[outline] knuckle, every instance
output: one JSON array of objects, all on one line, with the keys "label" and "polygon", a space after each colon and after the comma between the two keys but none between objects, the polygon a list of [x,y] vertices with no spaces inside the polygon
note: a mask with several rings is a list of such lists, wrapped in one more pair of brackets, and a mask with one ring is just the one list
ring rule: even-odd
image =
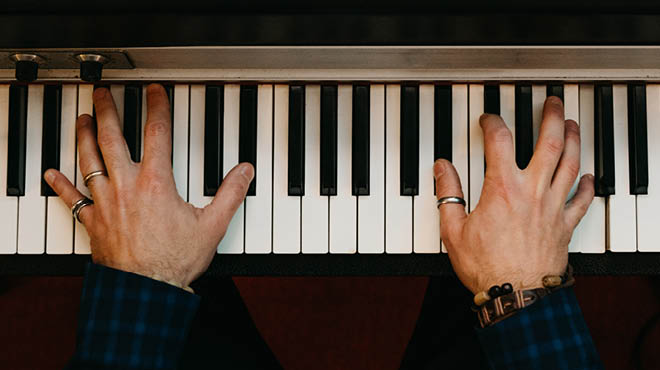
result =
[{"label": "knuckle", "polygon": [[499,144],[504,144],[508,143],[512,141],[512,137],[511,133],[507,127],[503,126],[499,126],[499,127],[494,129],[490,135],[490,138],[494,143]]},{"label": "knuckle", "polygon": [[145,132],[145,136],[154,137],[160,136],[165,134],[169,132],[169,122],[162,119],[154,120],[149,121],[146,125]]},{"label": "knuckle", "polygon": [[148,193],[152,195],[160,195],[165,193],[168,187],[168,183],[160,173],[156,171],[149,169],[145,169],[142,174],[143,175],[141,183],[143,189]]},{"label": "knuckle", "polygon": [[98,133],[98,138],[97,138],[99,146],[104,147],[111,147],[119,145],[121,139],[117,137],[117,136],[111,133],[108,132]]},{"label": "knuckle", "polygon": [[553,155],[558,155],[562,153],[564,147],[564,143],[563,139],[553,136],[551,136],[546,138],[544,145],[545,150],[550,154]]}]

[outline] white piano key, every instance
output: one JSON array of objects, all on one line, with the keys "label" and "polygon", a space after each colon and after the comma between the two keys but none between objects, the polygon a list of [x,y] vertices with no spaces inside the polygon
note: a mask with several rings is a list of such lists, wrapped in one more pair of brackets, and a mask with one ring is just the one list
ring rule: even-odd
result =
[{"label": "white piano key", "polygon": [[637,233],[638,241],[637,250],[643,252],[660,252],[660,211],[660,193],[658,184],[660,184],[660,161],[656,160],[660,157],[660,84],[648,84],[646,101],[647,115],[648,159],[648,173],[649,179],[648,194],[644,195],[637,195]]},{"label": "white piano key", "polygon": [[[578,227],[578,233],[579,237],[578,242],[581,253],[604,253],[606,245],[605,212],[605,206],[606,202],[604,197],[595,197],[582,221]],[[581,142],[581,167],[584,173],[594,174],[595,169],[594,134],[594,87],[590,84],[581,84],[579,87]]]},{"label": "white piano key", "polygon": [[[577,84],[564,84],[564,97],[565,119],[573,119],[580,125],[579,114],[579,88]],[[579,252],[580,250],[579,240],[580,240],[578,227],[577,227],[569,244],[569,252]],[[580,174],[576,179],[572,188],[568,196],[569,200],[576,192],[580,177],[584,170],[581,167]]]},{"label": "white piano key", "polygon": [[258,85],[257,110],[257,131],[256,196],[247,197],[245,204],[245,253],[270,253],[272,249],[272,147],[273,113],[273,86],[269,84]]},{"label": "white piano key", "polygon": [[538,139],[543,113],[543,108],[546,97],[547,89],[546,85],[532,85],[532,111],[533,133],[533,143],[534,149]]},{"label": "white piano key", "polygon": [[357,248],[356,231],[356,207],[357,203],[356,198],[352,194],[352,185],[351,181],[352,165],[352,85],[338,85],[337,114],[337,195],[330,197],[329,211],[330,217],[330,253],[355,253]]},{"label": "white piano key", "polygon": [[565,115],[565,119],[572,119],[579,123],[579,89],[578,84],[564,84],[564,101]]},{"label": "white piano key", "polygon": [[475,209],[479,201],[484,179],[485,164],[485,160],[483,132],[480,126],[479,119],[484,112],[484,88],[482,84],[470,84],[469,87],[469,195],[469,212]]},{"label": "white piano key", "polygon": [[172,125],[173,134],[172,153],[173,163],[172,161],[173,174],[177,190],[182,199],[188,201],[188,156],[189,112],[189,99],[190,89],[189,85],[181,84],[174,85],[174,100],[173,105],[174,113]]},{"label": "white piano key", "polygon": [[436,196],[434,192],[433,160],[434,156],[434,86],[429,84],[421,84],[419,90],[419,195],[414,197],[414,240],[413,244],[415,253],[439,253],[441,249],[440,232],[440,221],[439,212],[436,206]]},{"label": "white piano key", "polygon": [[500,84],[500,115],[511,132],[513,139],[513,143],[515,143],[515,84]]},{"label": "white piano key", "polygon": [[[93,109],[93,92],[94,86],[91,84],[82,84],[78,86],[78,116],[85,114],[92,115]],[[83,224],[76,221],[75,224],[75,235],[74,248],[75,254],[90,254],[90,239]],[[89,190],[85,185],[83,180],[84,176],[81,172],[79,165],[80,158],[78,153],[76,161],[76,179],[75,184],[77,188],[84,196],[91,197],[91,194]]]},{"label": "white piano key", "polygon": [[203,208],[211,202],[214,197],[208,196],[204,196],[203,175],[204,177],[204,150],[205,98],[205,85],[190,85],[189,122],[189,157],[188,161],[189,173],[189,183],[188,185],[189,203],[199,208]]},{"label": "white piano key", "polygon": [[413,253],[413,197],[400,195],[400,124],[401,89],[400,85],[386,85],[386,92],[386,180],[386,188],[385,193],[386,199],[385,208],[386,224],[385,245],[387,253]]},{"label": "white piano key", "polygon": [[25,186],[25,196],[19,198],[18,241],[18,254],[42,254],[45,250],[46,197],[41,196],[41,161],[44,85],[33,84],[28,86],[28,101],[26,141]]},{"label": "white piano key", "polygon": [[[60,160],[59,171],[72,181],[75,177],[76,149],[76,127],[77,109],[78,89],[76,85],[70,84],[63,84],[62,89],[61,126],[60,133]],[[46,242],[46,254],[70,254],[73,252],[74,222],[69,207],[58,197],[47,197]]]},{"label": "white piano key", "polygon": [[273,135],[274,139],[273,156],[273,252],[277,254],[286,254],[300,253],[300,218],[301,196],[288,196],[288,166],[289,90],[288,85],[279,84],[274,86],[274,94],[275,98]]},{"label": "white piano key", "polygon": [[[224,128],[223,139],[223,176],[226,176],[229,171],[240,162],[238,161],[239,147],[239,115],[240,85],[233,84],[229,84],[224,86],[224,113],[223,124]],[[232,219],[225,235],[218,248],[218,253],[243,253],[244,249],[244,203],[242,203],[237,210]]]},{"label": "white piano key", "polygon": [[[468,86],[464,84],[452,85],[452,164],[456,169],[461,182],[461,186],[465,201],[469,202],[470,196],[468,188],[469,180],[469,168],[468,164],[469,160],[469,131]],[[442,252],[447,252],[444,242],[442,244]]]},{"label": "white piano key", "polygon": [[124,111],[124,102],[125,90],[124,85],[118,84],[112,84],[110,87],[110,91],[114,101],[117,111],[119,117],[119,121],[120,127],[123,133],[123,125],[124,121],[123,117]]},{"label": "white piano key", "polygon": [[628,142],[627,86],[623,84],[614,84],[613,89],[613,113],[615,175],[615,194],[610,195],[607,205],[608,224],[608,247],[611,252],[632,252],[637,250],[637,235],[635,195],[630,194],[629,175]]},{"label": "white piano key", "polygon": [[305,178],[305,194],[302,198],[302,253],[327,253],[329,248],[328,229],[328,212],[329,196],[321,196],[320,187],[320,85],[307,85],[305,93]]},{"label": "white piano key", "polygon": [[2,237],[0,243],[0,254],[12,254],[16,253],[17,247],[17,235],[18,197],[6,195],[7,171],[8,157],[7,159],[8,145],[9,91],[9,85],[4,84],[0,86],[0,234]]},{"label": "white piano key", "polygon": [[385,208],[385,170],[384,166],[385,154],[385,86],[381,84],[375,84],[370,86],[370,121],[369,128],[370,132],[369,147],[369,196],[358,196],[358,253],[383,253],[385,242],[385,220],[384,216]]}]

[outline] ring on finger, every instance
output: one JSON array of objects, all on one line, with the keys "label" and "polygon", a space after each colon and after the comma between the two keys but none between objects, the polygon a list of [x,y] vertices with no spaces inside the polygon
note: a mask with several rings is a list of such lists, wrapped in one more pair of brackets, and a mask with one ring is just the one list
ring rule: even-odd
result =
[{"label": "ring on finger", "polygon": [[437,206],[438,210],[439,208],[442,204],[452,203],[457,204],[463,205],[461,206],[466,206],[466,202],[463,198],[455,196],[449,196],[447,197],[443,197],[437,200]]},{"label": "ring on finger", "polygon": [[90,198],[84,197],[75,202],[71,208],[72,214],[78,222],[82,223],[82,222],[79,217],[81,211],[84,207],[95,204],[94,203]]},{"label": "ring on finger", "polygon": [[83,181],[86,187],[88,187],[88,184],[90,180],[97,176],[107,176],[107,172],[104,170],[97,170],[99,171],[94,171],[88,174],[84,177]]}]

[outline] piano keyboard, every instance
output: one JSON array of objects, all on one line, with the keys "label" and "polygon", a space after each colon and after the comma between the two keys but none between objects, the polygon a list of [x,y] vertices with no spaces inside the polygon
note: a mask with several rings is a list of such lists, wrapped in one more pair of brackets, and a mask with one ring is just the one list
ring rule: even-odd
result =
[{"label": "piano keyboard", "polygon": [[[436,157],[451,160],[458,170],[469,211],[477,206],[485,171],[483,136],[477,119],[484,112],[501,114],[513,133],[518,166],[525,167],[531,157],[540,126],[543,102],[548,94],[563,98],[566,116],[580,123],[582,140],[581,173],[595,173],[597,196],[574,234],[569,252],[660,252],[660,192],[653,187],[660,182],[660,159],[660,149],[652,143],[660,137],[660,85],[648,82],[622,83],[585,82],[581,83],[540,82],[432,83],[424,81],[416,83],[361,82],[332,84],[313,82],[241,84],[234,83],[165,83],[173,111],[173,139],[172,168],[180,197],[201,208],[211,201],[224,175],[241,160],[255,163],[256,174],[245,201],[233,219],[217,253],[226,254],[409,254],[413,253],[436,254],[446,251],[439,237],[439,217],[435,204],[432,164]],[[69,210],[41,179],[46,168],[58,168],[87,195],[77,164],[74,122],[78,114],[93,114],[92,97],[94,85],[66,83],[0,84],[0,254],[89,254],[89,239],[82,225],[73,221]],[[145,83],[111,81],[109,87],[117,105],[123,130],[133,160],[141,160],[146,103]]]}]

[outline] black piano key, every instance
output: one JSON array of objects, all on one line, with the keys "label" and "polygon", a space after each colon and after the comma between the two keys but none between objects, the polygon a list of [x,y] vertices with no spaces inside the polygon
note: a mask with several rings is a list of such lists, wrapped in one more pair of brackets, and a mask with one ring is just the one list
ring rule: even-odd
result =
[{"label": "black piano key", "polygon": [[303,196],[305,193],[305,85],[291,85],[289,89],[289,97],[288,152],[288,195],[293,196]]},{"label": "black piano key", "polygon": [[204,143],[204,196],[214,196],[218,189],[222,181],[223,173],[223,144],[224,86],[220,85],[206,86],[205,101],[205,120]]},{"label": "black piano key", "polygon": [[[62,85],[45,85],[44,90],[43,119],[42,140],[42,156],[41,161],[42,175],[48,169],[52,168],[59,170],[60,166],[61,115],[62,93]],[[57,195],[42,177],[41,188],[41,196],[55,196]]]},{"label": "black piano key", "polygon": [[26,150],[28,89],[28,85],[11,85],[9,92],[9,107],[7,167],[7,187],[6,192],[7,196],[25,196],[25,178]]},{"label": "black piano key", "polygon": [[528,84],[518,84],[515,88],[515,141],[516,163],[520,169],[526,168],[533,155],[533,138],[532,103],[532,86]]},{"label": "black piano key", "polygon": [[321,85],[320,130],[320,182],[321,184],[320,195],[331,196],[337,195],[337,108],[338,90],[336,85]]},{"label": "black piano key", "polygon": [[173,122],[174,110],[174,104],[173,106],[174,100],[173,102],[174,96],[174,86],[170,84],[164,84],[163,87],[167,95],[170,106],[171,119]]},{"label": "black piano key", "polygon": [[563,103],[564,95],[564,89],[563,84],[548,84],[546,88],[546,95],[547,97],[551,96],[555,96],[560,98]]},{"label": "black piano key", "polygon": [[495,114],[500,115],[500,94],[499,85],[493,84],[488,84],[484,86],[484,113]]},{"label": "black piano key", "polygon": [[628,122],[629,156],[630,188],[630,194],[648,194],[648,154],[647,131],[646,94],[646,85],[643,83],[628,84]]},{"label": "black piano key", "polygon": [[449,85],[436,85],[434,97],[434,159],[442,158],[452,162],[452,87]]},{"label": "black piano key", "polygon": [[352,195],[359,196],[369,195],[369,174],[370,168],[369,164],[370,158],[370,94],[369,85],[357,84],[353,86],[352,103]]},{"label": "black piano key", "polygon": [[[452,162],[452,87],[449,85],[436,85],[434,96],[434,159],[442,158]],[[433,179],[434,183],[434,195],[435,193],[435,179]]]},{"label": "black piano key", "polygon": [[254,178],[249,187],[247,195],[252,196],[256,195],[257,167],[257,89],[257,85],[242,85],[240,89],[239,126],[239,162],[249,162],[254,166],[255,172]]},{"label": "black piano key", "polygon": [[400,194],[410,196],[418,195],[419,189],[418,183],[419,181],[419,86],[413,85],[403,85],[401,88],[401,94],[400,147]]},{"label": "black piano key", "polygon": [[596,196],[607,196],[615,193],[614,143],[613,124],[613,97],[611,84],[600,84],[595,86],[594,97],[594,106],[595,110],[594,115],[595,147],[595,174]]},{"label": "black piano key", "polygon": [[124,106],[124,125],[123,132],[131,157],[134,162],[141,162],[142,118],[142,85],[125,85]]}]

